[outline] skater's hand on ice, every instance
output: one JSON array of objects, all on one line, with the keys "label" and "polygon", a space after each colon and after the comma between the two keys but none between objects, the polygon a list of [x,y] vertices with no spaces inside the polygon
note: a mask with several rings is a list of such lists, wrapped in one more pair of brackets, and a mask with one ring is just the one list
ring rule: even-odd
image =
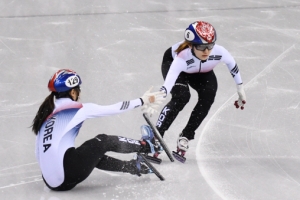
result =
[{"label": "skater's hand on ice", "polygon": [[151,92],[151,91],[153,87],[152,85],[149,90],[145,92],[143,96],[141,98],[143,105],[148,105],[152,104],[159,105],[162,103],[165,98],[164,99],[165,93],[161,91],[155,92]]},{"label": "skater's hand on ice", "polygon": [[244,108],[245,103],[246,105],[246,97],[245,92],[243,88],[243,85],[241,84],[239,85],[237,85],[237,92],[239,97],[238,100],[235,101],[234,105],[237,109],[240,108],[241,108],[242,111]]}]

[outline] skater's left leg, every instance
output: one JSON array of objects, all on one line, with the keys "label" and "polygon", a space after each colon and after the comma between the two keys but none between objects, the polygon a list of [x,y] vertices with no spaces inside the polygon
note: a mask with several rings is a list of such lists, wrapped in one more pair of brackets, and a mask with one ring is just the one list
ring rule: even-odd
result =
[{"label": "skater's left leg", "polygon": [[198,128],[207,115],[214,101],[216,95],[217,89],[217,80],[215,75],[213,71],[210,72],[202,74],[198,74],[194,76],[192,74],[189,85],[198,92],[198,101],[191,114],[188,122],[186,126],[183,130],[181,136],[185,137],[189,140],[195,139],[194,138],[196,129]]},{"label": "skater's left leg", "polygon": [[96,168],[103,170],[110,171],[119,172],[130,173],[135,175],[146,174],[151,173],[151,171],[147,165],[146,165],[138,159],[133,159],[129,161],[125,161],[121,160],[108,156],[104,155],[97,165]]},{"label": "skater's left leg", "polygon": [[186,152],[189,148],[189,141],[194,139],[196,129],[198,128],[208,113],[212,104],[213,104],[217,89],[217,81],[215,75],[213,71],[207,73],[201,74],[191,74],[189,77],[189,84],[192,88],[196,90],[198,94],[198,101],[191,114],[188,122],[186,126],[180,134],[177,141],[177,152],[173,152],[173,156],[179,161],[184,163],[186,159],[184,156]]},{"label": "skater's left leg", "polygon": [[126,161],[121,160],[108,156],[104,155],[101,159],[96,166],[96,168],[103,170],[110,171],[121,172],[124,167]]}]

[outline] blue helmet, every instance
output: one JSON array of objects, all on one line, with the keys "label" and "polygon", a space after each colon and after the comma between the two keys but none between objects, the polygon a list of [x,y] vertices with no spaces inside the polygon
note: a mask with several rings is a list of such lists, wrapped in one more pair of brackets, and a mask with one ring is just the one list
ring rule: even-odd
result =
[{"label": "blue helmet", "polygon": [[190,42],[194,44],[206,44],[213,43],[216,41],[217,37],[216,31],[212,25],[207,22],[201,21],[197,21],[193,23],[189,25],[189,26],[185,31],[185,40]]},{"label": "blue helmet", "polygon": [[74,71],[69,69],[60,69],[62,70],[58,70],[50,79],[48,84],[48,88],[50,91],[57,92],[65,92],[75,87],[80,85],[82,83],[81,79],[78,74]]}]

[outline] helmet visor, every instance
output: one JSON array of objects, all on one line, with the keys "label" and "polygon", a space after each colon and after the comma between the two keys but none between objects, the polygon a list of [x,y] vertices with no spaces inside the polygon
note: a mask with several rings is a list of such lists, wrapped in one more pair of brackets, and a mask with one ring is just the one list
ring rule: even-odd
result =
[{"label": "helmet visor", "polygon": [[202,44],[194,45],[195,48],[200,51],[205,51],[206,49],[210,50],[213,49],[213,48],[215,44],[216,43],[211,43],[207,44]]}]

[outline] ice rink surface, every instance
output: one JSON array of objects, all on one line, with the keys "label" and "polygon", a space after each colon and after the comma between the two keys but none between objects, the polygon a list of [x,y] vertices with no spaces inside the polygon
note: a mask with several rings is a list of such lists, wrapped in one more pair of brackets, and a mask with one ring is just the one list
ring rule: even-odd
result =
[{"label": "ice rink surface", "polygon": [[[1,92],[0,97],[0,200],[27,199],[51,200],[112,199],[129,200],[134,199],[175,200],[179,199],[196,200],[291,200],[300,199],[300,59],[300,2],[296,0],[251,0],[239,1],[235,0],[197,1],[193,0],[179,1],[149,1],[117,0],[95,1],[56,0],[48,1],[21,1],[1,0],[0,5],[0,88]],[[191,141],[186,163],[170,162],[165,154],[162,154],[163,163],[155,166],[167,180],[161,181],[154,175],[147,175],[139,178],[128,174],[106,172],[95,169],[87,179],[69,192],[52,192],[44,186],[34,153],[35,137],[30,128],[31,123],[40,104],[48,94],[47,85],[50,76],[59,68],[69,68],[78,72],[83,80],[81,102],[92,102],[104,105],[139,97],[152,85],[158,90],[163,83],[160,68],[163,52],[173,44],[183,39],[183,32],[188,25],[197,20],[207,21],[215,26],[218,36],[217,43],[228,49],[238,63],[243,80],[247,97],[245,110],[235,110],[233,103],[237,97],[234,81],[225,65],[221,64],[215,68],[219,86],[215,102],[206,118],[197,131],[195,140]],[[145,123],[140,108],[123,114],[90,120],[85,122],[76,141],[76,146],[100,133],[125,136],[140,139],[140,126]],[[164,137],[170,149],[175,150],[177,136],[184,127],[197,99],[192,89],[192,99],[180,114]],[[108,153],[120,159],[129,160],[134,155]],[[157,114],[151,118],[156,123]]]}]

